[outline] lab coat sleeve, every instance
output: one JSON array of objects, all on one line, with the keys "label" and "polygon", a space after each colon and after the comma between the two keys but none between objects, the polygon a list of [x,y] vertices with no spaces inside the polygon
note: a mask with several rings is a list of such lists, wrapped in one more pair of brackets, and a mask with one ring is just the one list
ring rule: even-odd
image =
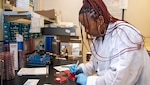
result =
[{"label": "lab coat sleeve", "polygon": [[83,64],[83,63],[79,65],[82,69],[84,74],[88,75],[87,76],[91,75],[95,72],[93,64],[93,57],[92,55],[90,61],[85,64]]},{"label": "lab coat sleeve", "polygon": [[[104,78],[103,77],[95,76],[89,76],[87,79],[87,84],[85,85],[105,85]],[[97,80],[98,79],[102,80],[100,81],[96,84]]]}]

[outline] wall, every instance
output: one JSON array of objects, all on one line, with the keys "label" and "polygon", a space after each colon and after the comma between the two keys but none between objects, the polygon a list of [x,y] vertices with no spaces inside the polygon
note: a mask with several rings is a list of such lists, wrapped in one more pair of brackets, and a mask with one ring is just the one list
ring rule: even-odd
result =
[{"label": "wall", "polygon": [[2,8],[2,0],[0,0],[1,4],[0,2],[0,8]]},{"label": "wall", "polygon": [[78,26],[78,28],[76,29],[78,29],[76,33],[79,35],[80,33],[79,26],[78,25],[79,24],[78,17],[78,13],[80,8],[82,4],[82,0],[44,0],[44,9],[47,10],[52,9],[56,9],[56,11],[61,11],[62,19],[62,21],[68,22],[72,22],[76,25]]},{"label": "wall", "polygon": [[34,11],[40,10],[44,10],[44,5],[42,4],[44,4],[43,0],[33,0],[34,6]]},{"label": "wall", "polygon": [[125,20],[126,20],[138,28],[145,37],[150,37],[150,8],[149,10],[150,6],[150,0],[128,0],[128,8],[125,12]]},{"label": "wall", "polygon": [[[150,30],[149,32],[150,27],[149,22],[150,24],[150,9],[149,11],[150,5],[150,0],[128,0],[128,8],[129,9],[125,10],[125,14],[124,19],[126,20],[138,28],[145,37],[150,37]],[[73,22],[78,26],[77,31],[77,35],[80,35],[80,30],[78,24],[79,24],[78,19],[78,13],[80,8],[82,4],[82,0],[44,0],[44,8],[45,10],[52,9],[61,10],[62,12],[62,21],[66,21]],[[84,60],[85,62],[85,54],[82,56],[84,56],[83,62]],[[84,53],[86,53],[87,50],[84,50]],[[87,43],[86,44],[87,46]]]}]

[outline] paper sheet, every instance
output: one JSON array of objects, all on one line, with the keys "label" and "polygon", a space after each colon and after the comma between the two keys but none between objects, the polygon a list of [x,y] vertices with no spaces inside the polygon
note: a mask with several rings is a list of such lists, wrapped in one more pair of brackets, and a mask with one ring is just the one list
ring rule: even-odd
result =
[{"label": "paper sheet", "polygon": [[71,66],[73,64],[69,64],[67,65],[55,66],[54,69],[56,69],[58,71],[62,71],[69,70],[69,66]]},{"label": "paper sheet", "polygon": [[17,74],[18,76],[27,75],[46,75],[46,67],[40,67],[38,68],[21,68]]},{"label": "paper sheet", "polygon": [[39,79],[29,79],[23,84],[26,85],[37,85],[37,84],[39,81]]},{"label": "paper sheet", "polygon": [[54,59],[62,60],[66,60],[66,58],[57,57]]},{"label": "paper sheet", "polygon": [[31,12],[31,16],[32,16],[31,20],[30,33],[40,33],[40,30],[43,26],[44,28],[44,18],[40,15],[34,12]]},{"label": "paper sheet", "polygon": [[127,9],[128,5],[128,0],[119,0],[119,5],[120,9]]},{"label": "paper sheet", "polygon": [[19,8],[23,9],[24,10],[29,10],[29,0],[17,0],[16,3],[16,7]]}]

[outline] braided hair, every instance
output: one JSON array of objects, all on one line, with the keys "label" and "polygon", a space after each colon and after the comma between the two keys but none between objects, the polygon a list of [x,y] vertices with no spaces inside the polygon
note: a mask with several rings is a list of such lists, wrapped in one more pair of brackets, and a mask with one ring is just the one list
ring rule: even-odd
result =
[{"label": "braided hair", "polygon": [[101,15],[104,16],[104,22],[107,24],[111,23],[109,22],[114,22],[118,20],[119,19],[114,18],[108,11],[106,6],[102,0],[83,0],[83,5],[80,10],[79,13],[80,14],[85,13],[89,13],[92,18],[97,19],[99,19],[97,18]]}]

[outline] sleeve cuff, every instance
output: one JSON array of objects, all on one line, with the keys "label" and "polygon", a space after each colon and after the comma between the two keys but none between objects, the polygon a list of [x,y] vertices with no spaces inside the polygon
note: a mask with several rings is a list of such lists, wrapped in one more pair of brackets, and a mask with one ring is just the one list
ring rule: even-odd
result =
[{"label": "sleeve cuff", "polygon": [[86,85],[96,85],[96,81],[98,77],[99,76],[88,76]]}]

